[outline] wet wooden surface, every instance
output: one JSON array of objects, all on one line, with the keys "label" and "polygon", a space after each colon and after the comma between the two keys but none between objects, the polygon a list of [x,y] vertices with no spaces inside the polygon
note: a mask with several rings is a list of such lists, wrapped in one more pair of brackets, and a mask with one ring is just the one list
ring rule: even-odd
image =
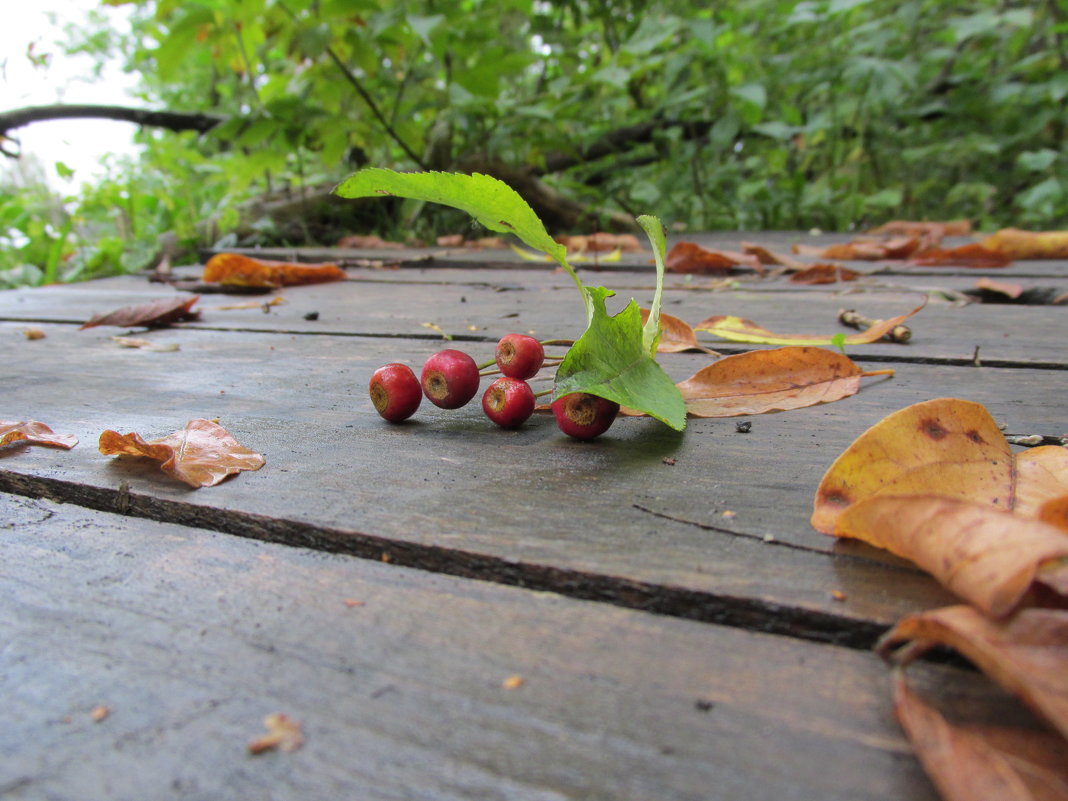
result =
[{"label": "wet wooden surface", "polygon": [[[847,285],[797,288],[782,278],[670,276],[664,310],[693,324],[712,314],[735,314],[782,332],[837,333],[836,310],[850,306],[873,318],[904,314],[929,296],[908,345],[882,343],[848,349],[863,367],[894,367],[894,378],[867,379],[859,395],[832,404],[753,418],[750,433],[738,433],[735,419],[693,420],[683,436],[647,419],[623,419],[593,444],[569,441],[545,415],[510,433],[492,427],[476,404],[451,413],[424,405],[413,422],[393,427],[377,417],[365,394],[376,366],[396,359],[417,366],[443,344],[438,328],[480,361],[509,330],[564,338],[579,334],[581,307],[569,278],[505,252],[350,253],[347,283],[282,289],[283,304],[261,308],[262,298],[204,295],[202,320],[139,335],[177,352],[121,349],[109,338],[125,330],[77,327],[94,314],[176,293],[138,275],[61,287],[0,292],[0,337],[7,355],[0,418],[40,420],[82,441],[73,451],[18,446],[1,450],[0,687],[12,722],[0,736],[0,795],[13,798],[384,798],[765,799],[934,797],[890,714],[886,668],[866,649],[899,616],[953,600],[918,570],[875,549],[822,537],[807,524],[815,488],[826,466],[861,432],[893,410],[937,396],[981,401],[1011,433],[1065,434],[1063,307],[962,304],[959,297],[984,272],[852,264],[873,274]],[[95,442],[105,428],[162,437],[195,417],[215,418],[268,464],[210,489],[192,490],[141,463],[101,456]],[[272,711],[300,719],[308,741],[300,751],[250,757],[244,749]],[[584,276],[646,303],[653,278],[646,253]],[[1023,261],[990,276],[1030,286],[1068,285],[1068,264]],[[996,709],[1002,700],[962,669],[926,665],[920,682],[966,686],[977,704]],[[665,370],[681,380],[712,360],[699,353],[662,356]],[[738,238],[784,245],[797,235],[709,235],[705,243],[736,247]],[[730,354],[751,347],[702,337],[702,343]],[[112,712],[97,723],[88,714],[102,704]],[[42,329],[44,339],[26,339],[28,325]]]}]

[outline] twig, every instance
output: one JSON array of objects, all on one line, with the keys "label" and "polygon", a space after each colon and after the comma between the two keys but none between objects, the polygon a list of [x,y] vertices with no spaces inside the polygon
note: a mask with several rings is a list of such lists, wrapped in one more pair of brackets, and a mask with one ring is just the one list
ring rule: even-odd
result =
[{"label": "twig", "polygon": [[[838,321],[842,324],[860,330],[866,330],[883,321],[866,318],[853,310],[839,310]],[[894,342],[904,343],[909,341],[912,334],[910,329],[904,325],[897,325],[884,335],[883,339]]]}]

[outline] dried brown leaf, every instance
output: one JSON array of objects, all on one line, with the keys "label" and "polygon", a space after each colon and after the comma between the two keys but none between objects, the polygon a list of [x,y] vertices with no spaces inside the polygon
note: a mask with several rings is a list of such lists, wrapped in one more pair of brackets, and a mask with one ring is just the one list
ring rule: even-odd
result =
[{"label": "dried brown leaf", "polygon": [[926,248],[915,253],[909,260],[909,264],[917,266],[962,266],[988,269],[1004,267],[1012,263],[1012,259],[1003,253],[973,243],[948,249],[940,248]]},{"label": "dried brown leaf", "polygon": [[762,274],[765,269],[757,257],[744,254],[708,250],[693,242],[681,241],[673,246],[667,254],[665,262],[666,269],[673,272],[698,274],[715,273],[726,273],[732,271],[734,267],[742,265],[751,267]]},{"label": "dried brown leaf", "polygon": [[[1057,580],[1068,573],[1068,534],[1052,525],[974,502],[932,495],[876,495],[849,507],[836,519],[835,536],[855,538],[909,559],[931,574],[948,589],[991,616],[1002,617],[1016,609],[1038,580],[1055,593]],[[1049,600],[1049,605],[1068,606],[1068,598],[1057,596]],[[1054,587],[1047,582],[1045,578],[1053,578]]]},{"label": "dried brown leaf", "polygon": [[210,420],[195,419],[188,422],[184,429],[161,438],[146,441],[136,433],[120,434],[111,430],[104,431],[99,438],[99,451],[105,455],[142,457],[158,461],[163,472],[196,488],[214,486],[229,476],[245,470],[257,470],[264,465],[264,456],[242,446],[223,428]]},{"label": "dried brown leaf", "polygon": [[787,347],[773,350],[755,351],[726,357],[704,368],[678,385],[690,415],[697,417],[726,417],[789,410],[838,400],[856,393],[864,372],[846,356],[829,350],[806,347]]},{"label": "dried brown leaf", "polygon": [[[669,314],[660,313],[661,336],[657,349],[660,353],[675,353],[690,350],[698,350],[717,355],[719,355],[697,342],[695,333],[691,327],[682,320]],[[644,326],[650,313],[648,309],[641,309],[641,319]]]},{"label": "dried brown leaf", "polygon": [[916,640],[922,648],[943,644],[957,650],[1008,692],[1019,698],[1032,710],[1068,738],[1068,610],[1028,608],[1005,620],[991,620],[970,606],[958,605],[911,615],[903,619],[881,639],[879,647],[884,654],[893,646]]},{"label": "dried brown leaf", "polygon": [[304,742],[301,724],[281,712],[265,716],[264,725],[269,733],[252,741],[248,745],[248,752],[254,755],[277,749],[286,752],[291,752],[300,748]]},{"label": "dried brown leaf", "polygon": [[175,297],[160,299],[143,304],[124,307],[102,315],[96,315],[81,326],[80,330],[103,325],[122,327],[165,327],[179,321],[200,319],[200,312],[190,309],[199,299],[198,294],[190,297]]},{"label": "dried brown leaf", "polygon": [[401,249],[405,247],[403,243],[385,240],[376,235],[347,235],[340,238],[335,247],[350,249]]},{"label": "dried brown leaf", "polygon": [[972,230],[971,220],[961,220],[929,222],[897,220],[891,221],[870,230],[869,234],[877,234],[913,237],[920,237],[934,233],[940,236],[968,236]]},{"label": "dried brown leaf", "polygon": [[835,283],[841,281],[854,281],[863,274],[836,264],[821,263],[812,265],[790,276],[789,281],[797,284],[814,285]]},{"label": "dried brown leaf", "polygon": [[78,443],[78,438],[73,435],[57,434],[46,424],[36,421],[0,421],[0,447],[19,442],[25,442],[31,445],[36,444],[71,449]]},{"label": "dried brown leaf", "polygon": [[894,672],[894,710],[927,773],[946,801],[975,801],[979,799],[996,799],[1000,801],[1064,801],[1068,796],[1068,744],[1054,733],[1042,730],[1016,727],[951,723],[936,709],[928,704],[909,688],[903,670],[899,669]]},{"label": "dried brown leaf", "polygon": [[797,271],[804,269],[809,265],[786,254],[773,251],[761,245],[744,241],[740,243],[744,254],[756,257],[762,264],[770,266],[784,266],[790,270]]}]

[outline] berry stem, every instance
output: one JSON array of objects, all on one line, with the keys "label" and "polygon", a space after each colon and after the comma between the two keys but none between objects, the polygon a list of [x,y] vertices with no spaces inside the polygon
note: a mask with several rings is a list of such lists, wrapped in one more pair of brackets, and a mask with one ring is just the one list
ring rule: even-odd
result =
[{"label": "berry stem", "polygon": [[551,388],[534,393],[534,397],[537,398],[550,394],[556,389],[552,386]]},{"label": "berry stem", "polygon": [[564,346],[569,347],[574,345],[575,341],[566,339],[551,339],[539,341],[542,346]]}]

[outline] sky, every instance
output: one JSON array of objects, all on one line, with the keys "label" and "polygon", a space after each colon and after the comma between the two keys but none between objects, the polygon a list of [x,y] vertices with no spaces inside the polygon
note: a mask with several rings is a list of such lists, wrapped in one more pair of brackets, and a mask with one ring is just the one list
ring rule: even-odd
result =
[{"label": "sky", "polygon": [[[101,81],[89,82],[93,61],[89,56],[65,56],[57,42],[65,41],[64,24],[83,22],[91,8],[106,10],[119,26],[125,19],[124,9],[105,9],[99,0],[24,0],[15,12],[13,0],[0,26],[0,111],[35,105],[49,105],[57,102],[138,105],[128,94],[135,82],[134,76],[123,73],[119,64],[109,65]],[[136,130],[131,124],[100,120],[72,120],[35,123],[12,132],[21,142],[23,152],[36,154],[45,166],[49,182],[58,189],[72,190],[84,181],[105,172],[99,161],[108,154],[131,154],[137,151],[131,139]],[[31,42],[34,55],[51,54],[48,67],[35,67],[26,53]],[[57,176],[54,165],[61,161],[76,172],[70,180],[64,181]],[[57,23],[52,25],[48,12],[55,12]]]}]

